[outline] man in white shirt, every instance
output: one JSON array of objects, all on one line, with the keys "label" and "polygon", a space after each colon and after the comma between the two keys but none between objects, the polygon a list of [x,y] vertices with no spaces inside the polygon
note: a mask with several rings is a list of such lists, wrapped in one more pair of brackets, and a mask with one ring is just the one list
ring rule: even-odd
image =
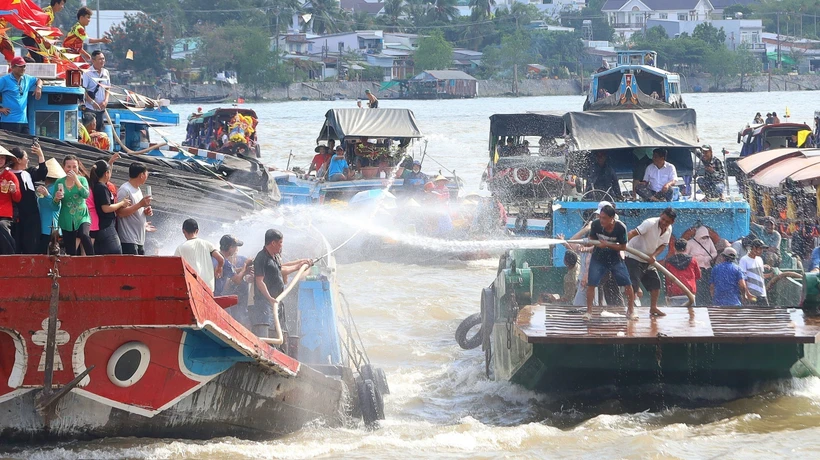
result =
[{"label": "man in white shirt", "polygon": [[749,294],[752,297],[748,299],[753,305],[762,306],[769,306],[766,290],[764,274],[765,267],[761,255],[767,247],[761,239],[755,239],[750,245],[748,253],[740,259],[739,266]]},{"label": "man in white shirt", "polygon": [[[193,219],[188,219],[183,222],[182,228],[186,241],[176,249],[174,256],[180,256],[195,270],[198,275],[210,288],[213,293],[215,283],[215,278],[221,278],[224,262],[224,258],[215,246],[206,240],[198,239],[198,223]],[[213,267],[212,256],[217,262],[217,266]]]},{"label": "man in white shirt", "polygon": [[[666,316],[657,306],[661,284],[659,276],[654,266],[655,260],[668,246],[672,232],[672,225],[677,217],[675,212],[671,207],[665,209],[659,217],[646,219],[639,226],[628,233],[628,242],[626,246],[648,255],[650,259],[643,259],[627,251],[625,262],[632,283],[633,293],[638,291],[641,284],[651,293],[650,316]],[[629,304],[634,305],[634,298],[629,298]]]},{"label": "man in white shirt", "polygon": [[96,50],[91,54],[92,64],[91,68],[84,73],[82,79],[82,86],[86,92],[84,96],[85,105],[83,110],[95,114],[98,130],[103,131],[104,114],[109,98],[109,89],[111,85],[109,71],[104,68],[105,62],[105,56],[102,51]]},{"label": "man in white shirt", "polygon": [[659,148],[653,150],[652,164],[647,167],[643,179],[636,187],[636,193],[648,201],[671,201],[673,193],[671,187],[674,186],[677,176],[677,172],[675,166],[670,163],[666,162],[667,153],[666,149]]}]

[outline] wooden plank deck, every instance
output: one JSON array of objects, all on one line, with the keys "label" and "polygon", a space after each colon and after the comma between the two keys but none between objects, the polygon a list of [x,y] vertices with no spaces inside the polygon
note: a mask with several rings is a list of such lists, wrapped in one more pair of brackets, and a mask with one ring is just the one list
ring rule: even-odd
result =
[{"label": "wooden plank deck", "polygon": [[607,309],[611,313],[616,313],[621,316],[601,316],[602,307],[595,307],[592,320],[586,321],[582,318],[585,308],[537,304],[524,307],[518,314],[516,332],[529,343],[554,344],[614,344],[706,343],[816,343],[820,334],[820,318],[805,318],[801,309],[765,308],[704,307],[669,307],[661,308],[668,316],[657,318],[649,318],[649,307],[637,307],[638,320],[628,321],[623,307]]}]

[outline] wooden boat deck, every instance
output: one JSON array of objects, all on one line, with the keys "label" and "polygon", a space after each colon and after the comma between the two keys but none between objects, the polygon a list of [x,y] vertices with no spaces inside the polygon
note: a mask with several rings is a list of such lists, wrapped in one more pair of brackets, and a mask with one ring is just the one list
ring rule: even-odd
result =
[{"label": "wooden boat deck", "polygon": [[592,320],[586,321],[582,318],[585,308],[547,305],[524,306],[518,314],[516,332],[529,343],[550,344],[610,344],[614,345],[633,344],[683,343],[816,343],[820,334],[820,318],[806,317],[801,309],[767,308],[706,307],[669,307],[661,308],[668,316],[650,319],[648,306],[635,308],[640,318],[632,321],[627,320],[624,307],[609,308],[609,313],[616,313],[621,316],[601,316],[602,307],[594,307]]}]

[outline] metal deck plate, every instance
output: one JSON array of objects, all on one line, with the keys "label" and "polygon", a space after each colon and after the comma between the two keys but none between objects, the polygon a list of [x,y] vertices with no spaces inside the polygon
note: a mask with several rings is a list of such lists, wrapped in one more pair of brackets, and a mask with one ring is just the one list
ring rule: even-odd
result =
[{"label": "metal deck plate", "polygon": [[664,307],[665,317],[649,318],[649,307],[639,307],[635,310],[639,316],[638,320],[628,321],[623,306],[606,310],[621,316],[601,316],[603,308],[594,306],[592,319],[588,321],[583,320],[584,307],[572,307],[545,305],[531,305],[522,308],[518,315],[516,332],[529,343],[558,344],[646,344],[669,343],[816,343],[820,334],[820,318],[805,318],[801,309],[716,307]]}]

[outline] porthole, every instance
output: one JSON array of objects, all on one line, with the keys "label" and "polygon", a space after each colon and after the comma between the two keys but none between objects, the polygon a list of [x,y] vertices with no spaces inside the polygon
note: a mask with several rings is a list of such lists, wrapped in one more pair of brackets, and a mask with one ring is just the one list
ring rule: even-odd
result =
[{"label": "porthole", "polygon": [[107,367],[107,373],[110,380],[113,384],[119,387],[129,387],[137,383],[144,375],[150,363],[150,351],[146,345],[140,342],[129,342],[119,347],[112,355],[109,360]]}]

